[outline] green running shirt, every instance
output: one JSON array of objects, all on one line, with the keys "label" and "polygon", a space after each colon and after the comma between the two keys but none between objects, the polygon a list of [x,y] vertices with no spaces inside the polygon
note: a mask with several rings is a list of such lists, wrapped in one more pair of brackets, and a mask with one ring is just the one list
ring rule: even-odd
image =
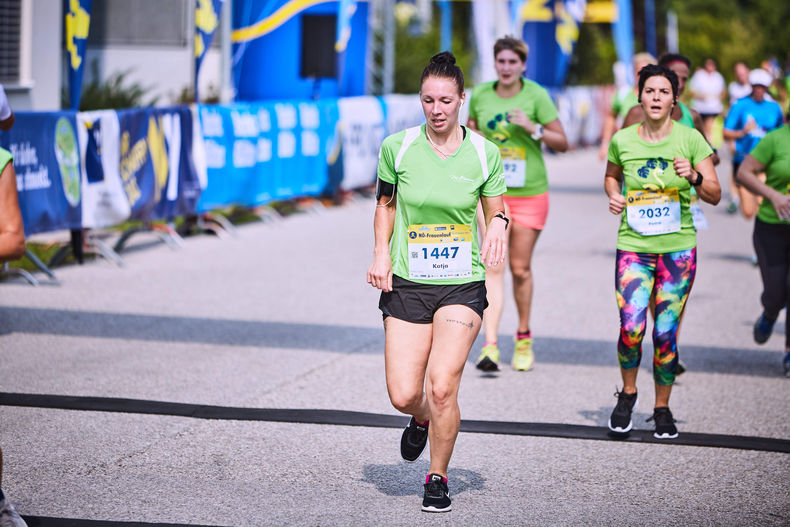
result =
[{"label": "green running shirt", "polygon": [[623,213],[618,235],[617,248],[625,251],[662,254],[690,249],[696,247],[696,232],[689,207],[692,186],[689,181],[676,175],[673,166],[674,157],[690,159],[693,168],[713,153],[703,136],[697,130],[684,126],[676,126],[673,121],[673,127],[667,138],[657,143],[645,142],[637,133],[640,123],[628,127],[617,132],[613,137],[609,147],[608,160],[622,168],[624,181],[623,194],[626,198],[626,209]]},{"label": "green running shirt", "polygon": [[486,279],[484,264],[480,261],[476,214],[477,206],[480,196],[500,196],[506,191],[500,154],[496,145],[467,129],[461,145],[453,155],[443,160],[432,149],[425,135],[425,124],[386,137],[381,146],[378,165],[378,177],[383,181],[396,185],[396,215],[390,246],[390,252],[394,275],[418,283],[440,285],[462,284]]},{"label": "green running shirt", "polygon": [[[790,193],[790,129],[787,124],[768,133],[751,152],[752,156],[766,167],[766,185],[786,195]],[[770,200],[764,198],[758,210],[757,217],[765,223],[780,224],[790,224],[790,222],[781,221],[778,216]]]},{"label": "green running shirt", "polygon": [[695,128],[693,117],[689,108],[683,102],[679,101],[678,102],[682,114],[680,119],[676,122],[678,122],[685,125],[691,128]]},{"label": "green running shirt", "polygon": [[[502,156],[508,170],[518,171],[519,175],[508,183],[507,196],[533,196],[542,194],[548,191],[548,181],[540,141],[534,140],[528,132],[520,126],[507,122],[507,113],[516,107],[521,109],[531,121],[543,125],[558,119],[558,111],[546,89],[533,81],[522,78],[522,90],[513,98],[501,98],[495,91],[495,82],[482,83],[474,88],[471,95],[469,116],[476,120],[478,128],[484,136],[502,149]],[[517,186],[512,185],[514,181],[522,182]]]},{"label": "green running shirt", "polygon": [[4,170],[6,166],[13,158],[10,152],[0,147],[0,173]]}]

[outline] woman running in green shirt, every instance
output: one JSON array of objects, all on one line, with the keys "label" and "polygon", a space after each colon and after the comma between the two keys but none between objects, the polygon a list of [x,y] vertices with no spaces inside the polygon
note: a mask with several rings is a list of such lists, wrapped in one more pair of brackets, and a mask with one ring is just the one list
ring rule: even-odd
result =
[{"label": "woman running in green shirt", "polygon": [[[464,78],[451,53],[445,52],[435,55],[422,73],[420,93],[426,124],[388,136],[382,143],[378,167],[378,193],[374,224],[374,258],[367,274],[367,282],[382,291],[379,305],[385,321],[385,370],[388,393],[394,408],[412,417],[401,437],[401,456],[408,461],[417,460],[430,438],[430,468],[425,482],[422,511],[445,512],[451,509],[446,473],[461,421],[457,399],[463,368],[473,343],[478,334],[486,302],[485,265],[496,266],[504,261],[508,220],[501,197],[506,189],[499,150],[493,143],[459,125],[457,116],[464,99]],[[482,243],[477,242],[477,202],[482,202],[487,230]]]},{"label": "woman running in green shirt", "polygon": [[[774,324],[781,310],[790,307],[790,127],[786,125],[769,132],[745,158],[737,173],[737,180],[750,191],[765,198],[759,206],[753,233],[753,242],[764,287],[761,298],[763,312],[755,323],[753,331],[754,340],[759,344],[765,343],[772,333]],[[784,374],[790,377],[790,316],[786,311],[785,332],[785,353],[783,361]],[[765,184],[758,176],[761,172],[766,174]]]},{"label": "woman running in green shirt", "polygon": [[[534,364],[530,318],[533,289],[533,278],[531,263],[534,248],[546,221],[549,207],[548,182],[542,152],[542,142],[555,151],[564,152],[569,147],[555,106],[546,90],[535,82],[522,78],[526,69],[527,47],[521,40],[506,36],[495,43],[494,54],[498,80],[476,86],[472,92],[468,127],[478,131],[500,148],[507,187],[505,198],[506,213],[513,221],[509,228],[508,252],[515,300],[518,311],[518,322],[512,366],[517,370],[526,371]],[[484,317],[486,341],[477,362],[477,367],[485,371],[499,370],[498,330],[504,303],[504,266],[487,269],[486,282],[489,306]]]},{"label": "woman running in green shirt", "polygon": [[677,428],[668,403],[677,371],[677,332],[679,320],[693,283],[696,271],[696,234],[690,210],[691,187],[695,187],[700,199],[713,204],[718,203],[721,192],[711,158],[712,150],[699,131],[675,123],[670,116],[677,102],[678,76],[666,67],[650,65],[642,69],[639,75],[639,101],[645,115],[644,122],[623,129],[616,133],[610,145],[604,185],[609,201],[609,211],[622,217],[617,241],[616,295],[620,312],[620,335],[617,348],[623,387],[616,395],[618,402],[610,417],[608,426],[614,433],[627,434],[633,426],[631,415],[638,402],[636,382],[650,298],[655,296],[653,377],[655,382],[655,401],[653,417],[656,438],[667,439],[677,437]]}]

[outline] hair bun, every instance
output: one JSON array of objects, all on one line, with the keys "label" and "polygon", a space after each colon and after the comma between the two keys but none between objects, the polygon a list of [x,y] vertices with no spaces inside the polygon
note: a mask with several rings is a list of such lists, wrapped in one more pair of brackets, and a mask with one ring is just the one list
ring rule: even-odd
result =
[{"label": "hair bun", "polygon": [[456,58],[451,52],[447,51],[443,51],[431,57],[430,63],[439,65],[443,64],[456,65]]}]

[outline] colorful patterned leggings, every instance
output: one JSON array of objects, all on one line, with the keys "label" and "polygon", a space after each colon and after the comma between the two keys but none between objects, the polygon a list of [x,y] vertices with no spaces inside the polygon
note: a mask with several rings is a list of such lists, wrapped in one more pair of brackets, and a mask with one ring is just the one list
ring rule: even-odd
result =
[{"label": "colorful patterned leggings", "polygon": [[661,385],[672,385],[675,379],[678,359],[677,354],[677,334],[680,317],[694,281],[696,270],[696,247],[689,250],[663,254],[639,253],[618,250],[616,266],[616,293],[620,314],[620,336],[618,342],[618,357],[620,365],[624,370],[639,367],[642,353],[641,345],[646,328],[648,306],[651,296],[655,295],[655,322],[653,331],[654,359],[653,375],[655,382]]}]

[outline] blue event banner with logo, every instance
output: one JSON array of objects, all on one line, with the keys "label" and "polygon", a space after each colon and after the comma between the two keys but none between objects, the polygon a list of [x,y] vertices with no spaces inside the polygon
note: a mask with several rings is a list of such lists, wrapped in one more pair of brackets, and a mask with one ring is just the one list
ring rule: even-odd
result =
[{"label": "blue event banner with logo", "polygon": [[76,120],[74,112],[33,113],[29,112],[17,112],[14,128],[0,135],[0,145],[14,155],[14,167],[17,177],[17,186],[26,235],[66,229],[77,229],[81,227],[81,173],[79,148],[76,133]]},{"label": "blue event banner with logo", "polygon": [[336,124],[338,120],[338,107],[336,99],[314,101],[282,101],[269,103],[235,104],[228,106],[198,106],[205,147],[208,183],[201,196],[197,210],[205,211],[232,205],[253,206],[300,196],[315,196],[327,192],[330,159],[336,154]]},{"label": "blue event banner with logo", "polygon": [[175,216],[194,213],[200,193],[200,183],[191,157],[192,139],[192,117],[189,108],[141,108],[117,111],[120,133],[120,174],[122,187],[128,200],[131,211],[131,219],[147,221],[157,219],[171,219]]}]

